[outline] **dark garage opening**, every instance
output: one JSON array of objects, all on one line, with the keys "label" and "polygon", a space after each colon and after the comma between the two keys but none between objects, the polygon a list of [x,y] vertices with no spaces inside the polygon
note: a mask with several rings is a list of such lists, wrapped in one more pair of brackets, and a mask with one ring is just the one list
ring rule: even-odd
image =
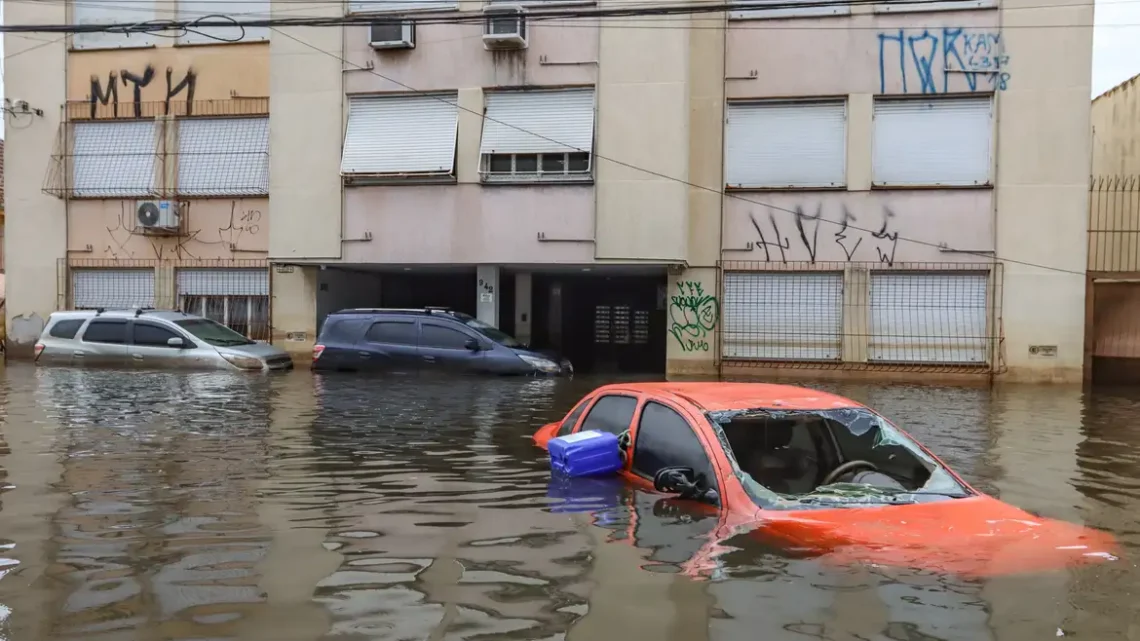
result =
[{"label": "dark garage opening", "polygon": [[534,273],[532,283],[532,345],[537,349],[556,349],[573,362],[576,372],[587,373],[659,374],[664,372],[666,357],[666,313],[663,296],[668,281],[663,269],[660,274],[646,275],[558,274]]},{"label": "dark garage opening", "polygon": [[477,280],[476,273],[473,269],[469,271],[444,273],[419,273],[413,272],[384,274],[381,289],[381,306],[388,308],[402,308],[447,307],[455,311],[475,316],[477,299]]}]

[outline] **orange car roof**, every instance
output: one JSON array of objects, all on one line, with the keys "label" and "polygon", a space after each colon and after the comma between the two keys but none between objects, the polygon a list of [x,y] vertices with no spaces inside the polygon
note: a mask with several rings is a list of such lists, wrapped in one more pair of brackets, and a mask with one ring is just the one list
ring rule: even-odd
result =
[{"label": "orange car roof", "polygon": [[659,383],[635,383],[606,385],[598,390],[623,390],[652,395],[674,396],[693,403],[708,411],[760,409],[815,410],[863,407],[861,404],[846,398],[817,390],[795,386],[759,383],[690,382],[663,382]]}]

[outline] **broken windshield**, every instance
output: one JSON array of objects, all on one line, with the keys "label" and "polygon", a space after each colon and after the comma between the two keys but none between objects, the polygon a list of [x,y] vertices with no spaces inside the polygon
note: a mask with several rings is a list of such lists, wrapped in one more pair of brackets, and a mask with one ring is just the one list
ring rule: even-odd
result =
[{"label": "broken windshield", "polygon": [[711,412],[708,417],[747,492],[760,507],[771,509],[793,509],[910,503],[966,497],[971,493],[917,444],[876,414],[863,407],[814,411],[788,411],[761,409]]}]

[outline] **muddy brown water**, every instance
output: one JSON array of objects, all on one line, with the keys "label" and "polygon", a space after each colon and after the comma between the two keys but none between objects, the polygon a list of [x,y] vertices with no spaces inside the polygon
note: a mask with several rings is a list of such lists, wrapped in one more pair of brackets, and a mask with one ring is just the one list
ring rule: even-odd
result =
[{"label": "muddy brown water", "polygon": [[867,403],[909,430],[979,488],[1035,513],[1111,530],[1125,546],[1123,559],[1103,566],[977,581],[919,572],[880,572],[868,567],[838,567],[733,540],[709,581],[694,581],[678,571],[699,547],[703,521],[655,513],[653,496],[636,495],[627,504],[562,514],[550,507],[547,465],[528,439],[535,427],[564,413],[580,396],[604,380],[461,380],[416,376],[365,378],[292,372],[278,377],[42,369],[14,365],[0,371],[0,640],[457,640],[476,639],[577,640],[943,640],[1140,639],[1140,391],[1029,387],[982,389],[836,383],[814,384]]}]

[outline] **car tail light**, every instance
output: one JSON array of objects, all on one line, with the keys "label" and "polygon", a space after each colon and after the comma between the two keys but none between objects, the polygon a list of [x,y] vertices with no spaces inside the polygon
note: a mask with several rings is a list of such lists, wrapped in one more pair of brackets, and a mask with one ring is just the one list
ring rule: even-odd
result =
[{"label": "car tail light", "polygon": [[317,361],[320,357],[325,349],[325,346],[317,344],[319,345],[314,345],[312,352],[312,360]]},{"label": "car tail light", "polygon": [[34,346],[34,360],[37,361],[40,356],[45,348],[45,344],[37,342]]}]

